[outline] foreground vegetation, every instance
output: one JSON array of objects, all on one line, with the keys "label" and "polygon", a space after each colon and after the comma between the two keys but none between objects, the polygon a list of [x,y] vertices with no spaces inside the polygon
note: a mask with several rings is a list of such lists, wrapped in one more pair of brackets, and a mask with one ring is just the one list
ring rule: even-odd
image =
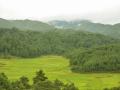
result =
[{"label": "foreground vegetation", "polygon": [[41,68],[46,74],[46,75],[49,79],[50,80],[55,81],[53,80],[58,79],[64,82],[65,83],[73,82],[80,90],[103,90],[105,88],[117,87],[119,85],[120,79],[119,80],[120,74],[118,73],[75,73],[71,72],[69,65],[69,60],[60,56],[43,56],[39,58],[25,58],[27,59],[19,58],[14,58],[16,57],[9,59],[0,59],[0,72],[4,72],[8,77],[11,81],[15,81],[19,79],[21,76],[25,76],[29,78],[30,79],[30,83],[32,83],[32,79],[35,75],[35,72],[40,70]]},{"label": "foreground vegetation", "polygon": [[69,84],[65,84],[62,82],[58,80],[57,79],[53,82],[49,80],[48,79],[45,75],[43,71],[41,70],[37,72],[36,71],[36,75],[33,79],[33,83],[31,86],[29,83],[29,79],[27,77],[23,76],[18,80],[13,82],[12,80],[12,82],[8,80],[7,76],[3,73],[0,74],[0,90],[77,90],[79,89],[75,87],[73,83]]}]

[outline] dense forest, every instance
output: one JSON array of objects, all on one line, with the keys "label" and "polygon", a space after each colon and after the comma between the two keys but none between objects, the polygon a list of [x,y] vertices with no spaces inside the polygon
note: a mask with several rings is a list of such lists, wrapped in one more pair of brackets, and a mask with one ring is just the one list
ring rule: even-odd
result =
[{"label": "dense forest", "polygon": [[75,72],[112,72],[110,71],[115,72],[119,72],[120,70],[120,44],[115,44],[113,45],[106,45],[95,48],[85,49],[80,49],[74,50],[71,54],[70,52],[68,56],[71,60],[70,61],[71,68],[72,66],[71,70]]},{"label": "dense forest", "polygon": [[33,77],[33,82],[31,85],[28,78],[24,76],[20,77],[20,79],[15,81],[12,81],[12,83],[4,73],[0,73],[0,90],[80,90],[76,87],[75,87],[74,83],[67,83],[65,84],[61,81],[57,79],[53,81],[51,81],[47,78],[49,77],[46,77],[45,73],[41,70],[37,72],[36,71],[36,75],[37,76]]},{"label": "dense forest", "polygon": [[120,41],[109,37],[98,34],[94,34],[87,32],[78,31],[70,30],[53,30],[46,32],[27,31],[21,31],[15,28],[9,29],[2,29],[1,27],[0,32],[0,53],[1,57],[4,56],[10,56],[27,57],[35,57],[37,56],[50,54],[65,55],[63,54],[67,52],[81,47],[85,48],[96,47],[99,45],[105,45],[114,43],[118,43]]}]

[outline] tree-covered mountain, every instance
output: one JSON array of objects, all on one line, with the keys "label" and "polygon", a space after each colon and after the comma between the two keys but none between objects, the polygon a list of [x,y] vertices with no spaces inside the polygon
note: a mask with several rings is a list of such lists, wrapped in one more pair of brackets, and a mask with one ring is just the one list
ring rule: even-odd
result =
[{"label": "tree-covered mountain", "polygon": [[42,55],[51,54],[57,54],[62,55],[66,52],[74,49],[82,47],[87,48],[94,47],[102,45],[105,45],[113,43],[117,43],[120,41],[116,39],[115,39],[102,35],[98,34],[94,34],[87,32],[71,30],[70,29],[68,33],[68,30],[54,30],[45,32],[29,31],[22,31],[15,28],[11,28],[13,29],[0,29],[0,54],[1,56],[5,56],[9,55],[23,57],[34,57]]},{"label": "tree-covered mountain", "polygon": [[7,20],[0,18],[0,28],[13,28],[13,27],[17,28],[21,30],[27,30],[40,31],[44,31],[53,30],[54,28],[54,27],[45,23],[39,21],[27,20]]},{"label": "tree-covered mountain", "polygon": [[108,24],[94,23],[90,21],[86,20],[78,20],[70,21],[66,21],[54,20],[56,21],[51,21],[48,23],[58,28],[71,29],[77,30],[81,29],[82,30],[91,32],[98,33],[111,36],[115,38],[119,38],[120,40],[120,24],[118,23],[119,24],[110,25]]},{"label": "tree-covered mountain", "polygon": [[70,52],[68,56],[71,60],[70,61],[71,69],[72,71],[77,72],[120,72],[120,44],[115,44],[111,45],[106,45],[94,48],[86,49],[80,49],[74,50],[71,54]]}]

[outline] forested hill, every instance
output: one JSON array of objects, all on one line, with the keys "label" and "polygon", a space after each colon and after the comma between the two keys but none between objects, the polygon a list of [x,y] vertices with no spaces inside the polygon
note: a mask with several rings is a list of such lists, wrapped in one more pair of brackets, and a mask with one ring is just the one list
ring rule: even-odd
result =
[{"label": "forested hill", "polygon": [[54,28],[54,27],[45,23],[39,21],[27,20],[7,20],[0,18],[0,28],[13,28],[13,27],[17,28],[21,30],[27,30],[40,31],[44,31],[53,30]]},{"label": "forested hill", "polygon": [[46,32],[27,31],[24,31],[13,28],[14,29],[0,29],[0,55],[3,56],[7,56],[9,55],[23,57],[34,57],[42,55],[53,54],[57,54],[62,55],[66,52],[74,49],[82,47],[87,48],[93,47],[110,44],[113,43],[118,43],[119,41],[119,40],[108,37],[103,35],[97,34],[91,34],[93,33],[79,31],[69,30],[69,33],[68,30],[53,30]]},{"label": "forested hill", "polygon": [[51,21],[48,23],[58,28],[71,29],[78,30],[82,29],[80,30],[87,31],[97,33],[103,34],[104,35],[108,35],[115,38],[119,38],[120,40],[120,23],[112,25],[107,24],[95,23],[92,22],[87,20],[80,20],[66,21],[54,20],[56,21]]},{"label": "forested hill", "polygon": [[70,61],[71,68],[72,66],[71,70],[75,72],[120,72],[120,44],[116,44],[112,45],[107,45],[95,48],[83,50],[84,49],[79,49],[74,51],[74,52],[68,54],[70,55],[68,56],[71,60]]}]

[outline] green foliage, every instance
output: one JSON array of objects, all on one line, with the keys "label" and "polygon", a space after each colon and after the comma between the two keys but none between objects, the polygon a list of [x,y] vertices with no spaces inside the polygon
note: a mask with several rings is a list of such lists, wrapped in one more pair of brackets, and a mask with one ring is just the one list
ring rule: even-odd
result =
[{"label": "green foliage", "polygon": [[61,87],[55,86],[54,83],[48,80],[44,81],[41,81],[35,84],[34,86],[34,90],[61,90]]},{"label": "green foliage", "polygon": [[7,77],[4,73],[1,73],[0,76],[0,90],[5,90],[10,88],[10,85],[8,84],[10,84]]},{"label": "green foliage", "polygon": [[37,77],[33,78],[33,83],[35,84],[39,82],[40,81],[46,81],[48,79],[45,75],[41,69],[40,72],[39,70],[36,74],[36,76]]},{"label": "green foliage", "polygon": [[[37,72],[35,77],[36,79],[38,78],[37,82],[36,82],[31,85],[29,84],[29,80],[28,78],[23,76],[24,77],[22,77],[18,80],[14,82],[9,82],[9,80],[8,80],[6,75],[3,73],[0,74],[0,90],[78,90],[75,86],[74,84],[66,84],[66,85],[61,82],[62,81],[57,80],[53,82],[47,79],[46,78],[48,78],[43,75],[45,75],[42,70],[41,70]],[[40,78],[44,78],[45,79],[39,79]],[[39,75],[39,78],[38,77]]]},{"label": "green foliage", "polygon": [[79,90],[79,89],[75,87],[73,83],[69,84],[66,84],[64,88],[62,89],[65,90]]},{"label": "green foliage", "polygon": [[11,82],[10,86],[10,90],[30,90],[31,86],[29,83],[29,79],[26,77],[24,76],[22,77],[18,80],[14,82]]},{"label": "green foliage", "polygon": [[54,30],[46,32],[42,32],[26,31],[20,31],[15,28],[11,28],[13,29],[0,29],[0,53],[1,57],[8,57],[12,56],[25,57],[34,57],[42,55],[51,54],[64,55],[65,52],[78,48],[82,47],[87,48],[89,48],[95,46],[102,45],[106,45],[110,43],[116,43],[120,41],[109,37],[108,37],[98,34],[94,34],[86,32],[77,31],[71,30],[69,30],[69,32],[66,30]]},{"label": "green foliage", "polygon": [[54,81],[55,86],[56,86],[60,87],[64,85],[65,84],[61,81],[57,79]]},{"label": "green foliage", "polygon": [[108,71],[119,72],[120,68],[120,44],[114,44],[116,45],[111,45],[103,46],[95,48],[93,48],[86,50],[81,50],[80,52],[80,49],[76,50],[74,54],[74,52],[69,55],[68,57],[71,58],[70,62],[71,68],[72,66],[71,70],[77,72],[104,72]]}]

